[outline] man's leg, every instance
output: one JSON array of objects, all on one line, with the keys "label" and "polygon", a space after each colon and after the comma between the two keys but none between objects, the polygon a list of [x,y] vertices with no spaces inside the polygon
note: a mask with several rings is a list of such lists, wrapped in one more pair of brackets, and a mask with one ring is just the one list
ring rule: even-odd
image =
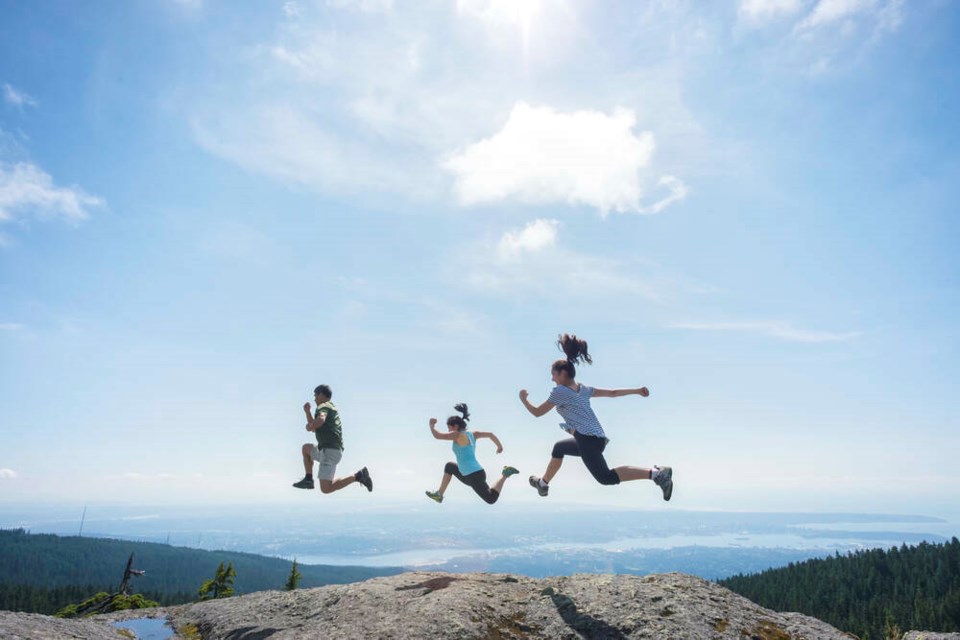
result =
[{"label": "man's leg", "polygon": [[302,448],[303,463],[306,475],[312,477],[313,465],[313,460],[311,452],[313,447],[311,443],[305,443]]},{"label": "man's leg", "polygon": [[343,478],[332,480],[320,480],[320,489],[322,493],[328,494],[341,489],[357,481],[354,476],[348,476]]},{"label": "man's leg", "polygon": [[297,482],[293,483],[293,487],[301,489],[314,489],[314,482],[312,472],[314,457],[317,452],[315,445],[307,443],[302,446],[303,465],[305,470],[305,474],[303,478]]}]

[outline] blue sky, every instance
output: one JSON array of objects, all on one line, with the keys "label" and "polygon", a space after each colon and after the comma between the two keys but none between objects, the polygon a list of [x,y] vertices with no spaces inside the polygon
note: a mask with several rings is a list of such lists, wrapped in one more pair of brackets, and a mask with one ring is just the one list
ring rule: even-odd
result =
[{"label": "blue sky", "polygon": [[[568,330],[589,339],[596,363],[579,371],[582,382],[608,388],[648,386],[652,396],[596,400],[593,405],[612,440],[606,454],[611,464],[673,465],[677,484],[671,508],[739,510],[866,510],[938,514],[960,500],[958,397],[958,241],[960,75],[956,71],[960,6],[942,0],[745,0],[720,3],[662,2],[301,0],[263,3],[158,0],[81,6],[71,2],[0,3],[0,502],[156,503],[285,502],[364,510],[424,499],[452,454],[429,436],[427,420],[449,416],[456,401],[470,403],[476,428],[497,432],[507,450],[478,452],[489,472],[508,462],[521,469],[503,499],[551,510],[583,504],[656,509],[664,506],[651,482],[602,488],[574,461],[566,462],[545,505],[521,478],[544,470],[560,417],[532,418],[516,399],[523,387],[536,403],[547,397],[557,334]],[[294,491],[304,433],[301,406],[321,381],[332,385],[345,422],[344,474],[367,464],[378,486],[373,496],[353,487],[328,497]],[[488,509],[462,487],[450,496]]]}]

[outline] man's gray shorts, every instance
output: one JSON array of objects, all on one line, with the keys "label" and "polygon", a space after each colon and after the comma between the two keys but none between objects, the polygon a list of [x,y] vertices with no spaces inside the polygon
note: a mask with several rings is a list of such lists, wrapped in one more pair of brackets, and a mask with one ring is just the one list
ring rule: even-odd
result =
[{"label": "man's gray shorts", "polygon": [[334,480],[336,468],[342,457],[342,451],[337,449],[326,448],[322,450],[318,449],[317,445],[312,445],[311,450],[311,456],[312,460],[319,463],[317,475],[317,480]]}]

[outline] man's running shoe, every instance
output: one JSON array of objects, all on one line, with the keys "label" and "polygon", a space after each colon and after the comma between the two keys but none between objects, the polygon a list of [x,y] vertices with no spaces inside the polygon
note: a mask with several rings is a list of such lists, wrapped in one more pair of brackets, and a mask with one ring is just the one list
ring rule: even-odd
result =
[{"label": "man's running shoe", "polygon": [[299,481],[292,484],[293,487],[301,489],[314,489],[314,481],[312,477],[305,477]]},{"label": "man's running shoe", "polygon": [[439,492],[425,491],[426,496],[438,503],[443,503],[443,496]]},{"label": "man's running shoe", "polygon": [[672,468],[668,466],[660,467],[655,465],[654,468],[658,470],[658,474],[654,480],[655,484],[661,487],[663,494],[663,500],[668,501],[671,499],[673,487],[672,476]]},{"label": "man's running shoe", "polygon": [[547,497],[549,490],[549,486],[541,481],[541,479],[535,476],[530,476],[529,481],[530,485],[536,489],[541,497]]},{"label": "man's running shoe", "polygon": [[372,492],[373,488],[373,483],[369,473],[366,467],[363,467],[355,476],[356,480],[367,488],[368,492]]},{"label": "man's running shoe", "polygon": [[517,469],[511,466],[504,466],[502,472],[503,477],[508,477],[520,473]]}]

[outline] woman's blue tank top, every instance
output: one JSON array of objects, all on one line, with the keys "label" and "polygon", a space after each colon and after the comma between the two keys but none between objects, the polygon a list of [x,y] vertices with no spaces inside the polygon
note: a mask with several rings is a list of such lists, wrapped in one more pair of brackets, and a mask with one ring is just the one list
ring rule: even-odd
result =
[{"label": "woman's blue tank top", "polygon": [[474,473],[483,469],[476,458],[475,451],[475,439],[472,433],[467,430],[466,434],[469,440],[469,444],[462,446],[458,445],[455,439],[452,443],[452,449],[456,457],[458,468],[461,474],[465,476]]}]

